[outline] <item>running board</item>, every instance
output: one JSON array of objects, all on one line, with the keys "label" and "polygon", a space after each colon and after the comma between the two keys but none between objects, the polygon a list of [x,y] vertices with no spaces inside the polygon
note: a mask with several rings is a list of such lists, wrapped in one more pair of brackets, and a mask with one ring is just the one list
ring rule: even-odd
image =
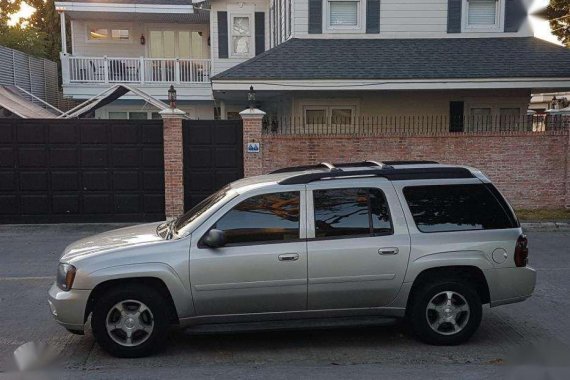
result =
[{"label": "running board", "polygon": [[399,318],[387,317],[348,317],[345,318],[307,319],[272,321],[231,323],[218,323],[195,325],[184,329],[187,333],[196,335],[203,334],[228,333],[245,332],[274,331],[299,330],[310,329],[327,329],[345,327],[349,327],[353,328],[360,327],[371,327],[390,326],[395,324]]}]

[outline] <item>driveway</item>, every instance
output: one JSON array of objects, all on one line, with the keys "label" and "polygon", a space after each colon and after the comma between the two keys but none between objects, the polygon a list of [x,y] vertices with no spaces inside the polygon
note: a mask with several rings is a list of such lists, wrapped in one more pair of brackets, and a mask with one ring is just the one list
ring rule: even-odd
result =
[{"label": "driveway", "polygon": [[[275,332],[228,332],[216,335],[174,331],[169,338],[167,349],[153,357],[127,360],[110,357],[95,344],[90,331],[84,336],[71,335],[53,321],[47,305],[46,292],[53,280],[60,253],[67,244],[77,239],[116,227],[111,225],[43,225],[39,226],[0,226],[0,378],[12,378],[14,369],[13,350],[29,341],[47,342],[62,352],[56,364],[62,378],[140,379],[147,378],[270,378],[277,379],[294,378],[329,379],[333,377],[356,378],[383,376],[387,378],[495,378],[499,376],[532,376],[548,371],[555,378],[567,378],[570,355],[566,355],[570,341],[570,232],[530,232],[530,262],[538,271],[538,282],[535,295],[526,302],[486,310],[481,327],[469,343],[456,347],[435,347],[420,343],[413,338],[403,322],[385,326],[349,327],[337,329],[311,329]],[[517,363],[518,358],[528,364],[524,367],[513,367],[504,363]],[[548,362],[548,369],[531,366]]]}]

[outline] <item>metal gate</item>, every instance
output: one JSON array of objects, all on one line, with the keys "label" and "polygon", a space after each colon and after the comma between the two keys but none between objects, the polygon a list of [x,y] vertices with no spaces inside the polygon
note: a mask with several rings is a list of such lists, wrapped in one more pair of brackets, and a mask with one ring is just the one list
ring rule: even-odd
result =
[{"label": "metal gate", "polygon": [[243,177],[243,125],[241,120],[186,120],[183,125],[184,157],[184,170],[185,210],[189,209],[214,192],[229,183]]},{"label": "metal gate", "polygon": [[164,175],[162,121],[98,120],[6,119],[0,121],[0,223],[98,222],[152,221],[164,219]]}]

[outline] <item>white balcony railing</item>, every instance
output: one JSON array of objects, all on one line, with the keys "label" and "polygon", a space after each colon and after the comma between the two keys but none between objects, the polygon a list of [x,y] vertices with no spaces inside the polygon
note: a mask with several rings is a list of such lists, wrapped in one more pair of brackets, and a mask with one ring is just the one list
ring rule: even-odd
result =
[{"label": "white balcony railing", "polygon": [[169,83],[206,83],[210,81],[211,59],[180,59],[152,58],[90,57],[62,56],[62,71],[64,84],[96,83],[101,84],[131,83],[146,84]]}]

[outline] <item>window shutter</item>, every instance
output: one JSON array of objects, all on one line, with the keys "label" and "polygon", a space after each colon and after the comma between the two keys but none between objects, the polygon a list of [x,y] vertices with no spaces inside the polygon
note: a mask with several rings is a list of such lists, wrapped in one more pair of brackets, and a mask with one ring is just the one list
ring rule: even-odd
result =
[{"label": "window shutter", "polygon": [[309,25],[308,30],[309,34],[322,34],[322,5],[323,0],[309,0],[308,17],[309,21],[308,22]]},{"label": "window shutter", "polygon": [[527,11],[525,6],[522,0],[506,0],[505,9],[505,23],[504,32],[517,32],[527,16]]},{"label": "window shutter", "polygon": [[462,0],[448,0],[448,18],[447,33],[461,33],[461,27],[462,5]]},{"label": "window shutter", "polygon": [[219,58],[228,58],[228,17],[227,12],[217,12],[218,32],[218,54]]},{"label": "window shutter", "polygon": [[265,12],[255,12],[255,55],[259,55],[265,51]]},{"label": "window shutter", "polygon": [[380,0],[367,0],[366,19],[366,33],[372,34],[376,33],[380,33]]}]

